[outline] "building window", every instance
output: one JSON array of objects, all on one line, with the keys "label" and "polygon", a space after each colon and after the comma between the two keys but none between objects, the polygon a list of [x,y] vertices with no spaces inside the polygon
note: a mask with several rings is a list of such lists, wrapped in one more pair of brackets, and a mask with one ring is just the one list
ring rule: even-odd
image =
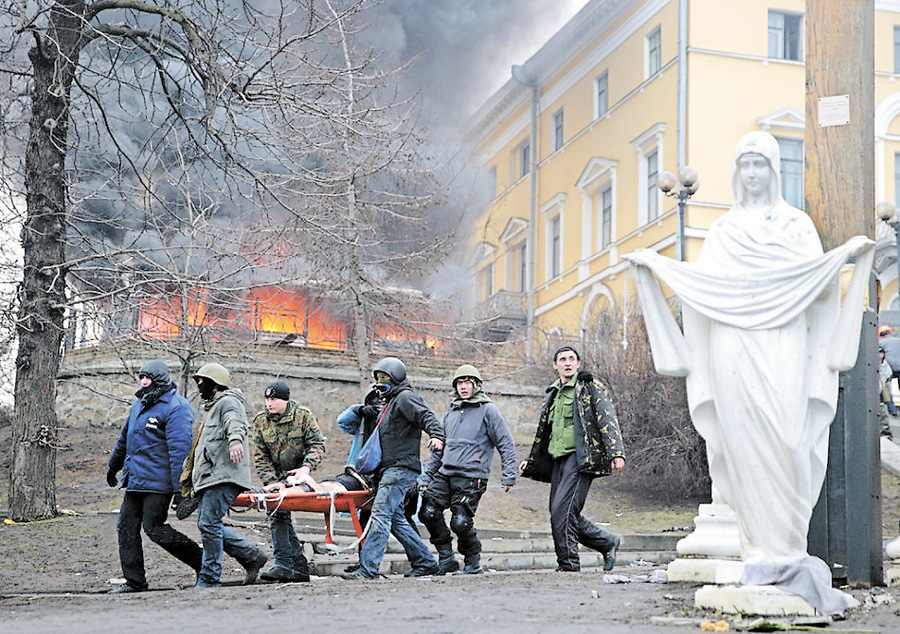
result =
[{"label": "building window", "polygon": [[556,215],[548,219],[547,250],[548,263],[547,270],[548,280],[558,277],[561,273],[561,227],[562,221],[561,216],[558,212]]},{"label": "building window", "polygon": [[804,208],[804,141],[795,139],[777,138],[781,157],[781,169],[782,195],[789,204],[800,209]]},{"label": "building window", "polygon": [[768,18],[768,54],[770,58],[798,61],[803,60],[803,15],[787,13],[776,11],[769,11]]},{"label": "building window", "polygon": [[482,299],[485,301],[491,297],[494,293],[494,267],[493,263],[490,263],[481,270],[481,275]]},{"label": "building window", "polygon": [[658,175],[658,150],[653,150],[645,156],[646,169],[647,211],[647,216],[648,222],[656,219],[659,215],[659,198],[657,185]]},{"label": "building window", "polygon": [[895,201],[895,206],[900,206],[900,153],[895,153],[894,179]]},{"label": "building window", "polygon": [[595,79],[595,118],[598,118],[607,112],[609,108],[608,79],[608,71],[606,71]]},{"label": "building window", "polygon": [[896,74],[900,74],[900,26],[895,26],[893,30],[894,52],[894,59],[893,72]]},{"label": "building window", "polygon": [[528,174],[530,170],[530,163],[531,159],[530,150],[530,142],[527,138],[515,148],[512,153],[512,168],[511,170],[512,176],[511,180],[516,181],[522,178]]},{"label": "building window", "polygon": [[659,72],[661,68],[661,29],[658,27],[646,37],[646,68],[645,79],[649,78]]},{"label": "building window", "polygon": [[557,151],[563,146],[564,138],[563,121],[564,123],[563,109],[560,109],[552,115],[552,150]]},{"label": "building window", "polygon": [[609,246],[612,240],[612,221],[613,209],[612,200],[613,200],[611,183],[601,190],[599,197],[599,229],[598,250],[602,250]]},{"label": "building window", "polygon": [[662,195],[657,188],[658,174],[664,162],[664,135],[666,127],[665,123],[656,123],[630,142],[636,152],[638,164],[638,227],[658,219],[660,212],[660,202]]}]

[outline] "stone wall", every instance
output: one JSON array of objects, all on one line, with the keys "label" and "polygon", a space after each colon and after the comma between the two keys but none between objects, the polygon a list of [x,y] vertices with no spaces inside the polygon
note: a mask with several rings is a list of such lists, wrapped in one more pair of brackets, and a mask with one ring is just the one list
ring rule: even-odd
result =
[{"label": "stone wall", "polygon": [[[245,396],[250,417],[264,407],[263,391],[268,383],[278,377],[290,386],[292,399],[312,409],[327,437],[335,439],[342,435],[335,422],[339,413],[362,398],[353,358],[346,353],[260,346],[249,351],[245,348],[224,358],[205,358],[194,363],[195,369],[207,361],[216,361],[226,366],[232,374],[232,386],[241,389]],[[70,428],[121,427],[138,387],[136,373],[145,360],[160,358],[168,362],[173,380],[180,381],[180,366],[175,357],[133,349],[134,363],[108,348],[96,347],[68,352],[59,376],[57,406],[60,424]],[[532,440],[545,386],[517,385],[509,381],[491,380],[490,368],[482,368],[482,373],[486,380],[486,391],[505,415],[517,443],[526,444]],[[444,416],[449,399],[450,381],[458,362],[410,359],[407,364],[410,382],[440,419]],[[191,384],[186,395],[197,410],[199,402],[196,390]]]}]

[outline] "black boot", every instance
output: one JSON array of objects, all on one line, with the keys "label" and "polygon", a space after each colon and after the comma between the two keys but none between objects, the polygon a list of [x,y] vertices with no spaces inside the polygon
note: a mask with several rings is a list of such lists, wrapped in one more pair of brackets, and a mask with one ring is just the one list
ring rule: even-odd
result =
[{"label": "black boot", "polygon": [[444,574],[455,572],[459,570],[459,564],[454,555],[451,542],[446,544],[435,545],[439,555],[438,570],[434,575],[446,575]]},{"label": "black boot", "polygon": [[480,564],[480,552],[477,553],[465,555],[464,559],[465,565],[462,571],[455,573],[461,575],[468,575],[483,574],[484,571]]}]

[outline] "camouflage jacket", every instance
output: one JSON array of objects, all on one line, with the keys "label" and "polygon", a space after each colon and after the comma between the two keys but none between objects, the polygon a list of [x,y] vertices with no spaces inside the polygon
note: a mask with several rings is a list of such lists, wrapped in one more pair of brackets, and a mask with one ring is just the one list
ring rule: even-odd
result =
[{"label": "camouflage jacket", "polygon": [[310,410],[291,400],[285,412],[279,415],[269,415],[265,410],[256,415],[253,421],[254,464],[257,474],[264,485],[283,480],[289,471],[305,466],[314,471],[324,457],[326,440]]},{"label": "camouflage jacket", "polygon": [[[575,429],[576,456],[579,473],[593,477],[609,475],[611,471],[611,460],[617,457],[625,457],[624,447],[614,405],[607,389],[599,380],[595,380],[589,372],[580,371],[576,382],[573,406],[573,422]],[[550,408],[557,395],[557,389],[551,386],[542,409],[535,437],[523,476],[550,483],[553,459],[548,452],[551,429],[549,417]]]}]

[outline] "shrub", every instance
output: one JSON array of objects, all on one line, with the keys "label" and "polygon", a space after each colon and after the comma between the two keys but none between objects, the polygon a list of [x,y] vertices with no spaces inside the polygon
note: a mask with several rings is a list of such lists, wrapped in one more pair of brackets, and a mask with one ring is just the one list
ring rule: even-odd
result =
[{"label": "shrub", "polygon": [[710,483],[704,442],[692,425],[688,410],[685,382],[683,378],[661,376],[655,372],[644,322],[631,305],[617,311],[607,305],[604,311],[592,320],[593,325],[586,331],[582,354],[586,366],[609,387],[615,402],[626,449],[628,475],[623,486],[655,493],[667,501],[709,495]]}]

